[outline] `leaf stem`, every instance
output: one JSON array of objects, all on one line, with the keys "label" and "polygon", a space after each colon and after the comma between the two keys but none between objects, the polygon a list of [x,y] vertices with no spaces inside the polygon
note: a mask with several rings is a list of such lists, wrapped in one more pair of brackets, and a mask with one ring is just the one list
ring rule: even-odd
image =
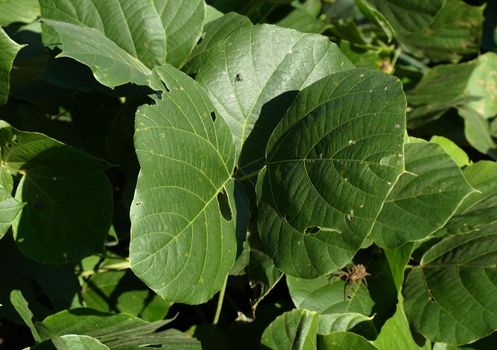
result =
[{"label": "leaf stem", "polygon": [[258,175],[260,171],[261,170],[258,170],[254,171],[250,173],[240,177],[235,178],[238,179],[236,180],[243,181],[249,179]]},{"label": "leaf stem", "polygon": [[219,321],[221,313],[223,302],[226,290],[228,276],[226,276],[223,286],[219,293],[218,301],[216,311],[213,322],[213,325],[217,325]]},{"label": "leaf stem", "polygon": [[430,69],[427,65],[415,58],[403,52],[401,52],[399,56],[400,59],[413,66],[417,68],[423,73],[424,73]]},{"label": "leaf stem", "polygon": [[82,277],[89,277],[97,273],[111,271],[121,270],[130,268],[130,262],[131,261],[127,260],[122,262],[107,265],[101,268],[98,268],[94,270],[90,270],[84,271],[79,275]]}]

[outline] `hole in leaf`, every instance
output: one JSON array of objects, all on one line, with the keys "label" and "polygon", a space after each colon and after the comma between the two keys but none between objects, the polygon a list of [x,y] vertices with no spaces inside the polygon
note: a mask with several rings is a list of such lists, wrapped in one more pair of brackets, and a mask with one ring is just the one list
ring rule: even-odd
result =
[{"label": "hole in leaf", "polygon": [[242,82],[243,80],[242,75],[240,74],[236,74],[235,81],[236,82]]},{"label": "hole in leaf", "polygon": [[306,234],[310,234],[310,235],[318,233],[320,230],[321,229],[317,226],[313,226],[311,227],[307,227],[304,232]]},{"label": "hole in leaf", "polygon": [[216,115],[214,111],[212,111],[210,115],[211,115],[212,121],[215,121],[216,119]]},{"label": "hole in leaf", "polygon": [[232,215],[231,208],[230,208],[228,196],[225,189],[223,187],[223,190],[218,193],[217,198],[219,205],[220,210],[222,215],[226,221],[231,221],[232,219]]},{"label": "hole in leaf", "polygon": [[165,82],[162,81],[162,85],[163,85],[166,92],[171,92],[171,91],[168,87]]},{"label": "hole in leaf", "polygon": [[204,38],[202,37],[200,37],[197,42],[197,46],[198,45],[202,42]]}]

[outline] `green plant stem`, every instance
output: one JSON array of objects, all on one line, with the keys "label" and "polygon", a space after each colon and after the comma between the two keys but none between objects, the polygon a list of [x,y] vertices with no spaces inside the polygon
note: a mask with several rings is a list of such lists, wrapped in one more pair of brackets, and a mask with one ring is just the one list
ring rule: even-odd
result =
[{"label": "green plant stem", "polygon": [[131,261],[127,260],[126,261],[108,265],[94,270],[83,271],[80,275],[82,277],[89,277],[97,273],[111,271],[121,270],[125,269],[130,268],[130,262]]},{"label": "green plant stem", "polygon": [[420,69],[420,71],[424,73],[430,69],[428,66],[417,59],[403,52],[401,52],[399,56],[400,59],[413,66],[419,69]]},{"label": "green plant stem", "polygon": [[218,302],[217,306],[216,311],[213,322],[213,325],[217,325],[218,324],[221,313],[223,303],[226,289],[227,283],[227,277],[226,277],[222,288],[219,293]]},{"label": "green plant stem", "polygon": [[238,179],[236,180],[243,181],[249,179],[258,175],[260,171],[261,170],[257,170],[257,171],[252,172],[243,176],[235,178]]}]

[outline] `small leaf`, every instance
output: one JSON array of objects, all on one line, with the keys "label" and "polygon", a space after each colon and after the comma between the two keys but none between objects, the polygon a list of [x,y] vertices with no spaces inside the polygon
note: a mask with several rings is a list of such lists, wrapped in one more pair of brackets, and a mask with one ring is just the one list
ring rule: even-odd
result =
[{"label": "small leaf", "polygon": [[2,188],[0,188],[0,239],[4,236],[23,207],[24,203],[18,201],[13,198],[10,193]]},{"label": "small leaf", "polygon": [[429,249],[423,256],[420,265],[412,269],[409,274],[403,290],[407,315],[409,319],[417,330],[431,341],[452,344],[465,344],[475,341],[488,335],[497,329],[497,315],[495,311],[497,307],[497,270],[496,265],[497,253],[497,228],[494,224],[468,234],[449,237]]},{"label": "small leaf", "polygon": [[318,323],[318,314],[307,310],[296,309],[285,313],[277,318],[265,329],[261,339],[262,349],[283,350],[289,349],[302,350],[312,350],[316,349],[316,339]]},{"label": "small leaf", "polygon": [[231,135],[222,117],[212,121],[211,112],[217,113],[200,86],[185,74],[168,64],[155,70],[150,82],[151,88],[162,91],[162,98],[154,105],[140,107],[136,117],[135,148],[141,167],[131,210],[132,234],[130,248],[131,265],[133,272],[158,294],[167,300],[192,304],[205,302],[220,290],[236,256],[235,223],[224,218],[217,198],[219,193],[224,191],[228,196],[232,216],[236,218],[234,203],[232,199],[233,183],[231,176],[234,167],[235,153]]},{"label": "small leaf", "polygon": [[461,171],[451,158],[436,144],[425,142],[417,142],[405,144],[405,171],[401,176],[386,200],[381,212],[376,221],[370,235],[373,240],[381,247],[395,248],[409,242],[423,239],[444,225],[454,213],[459,205],[473,190],[464,177]]},{"label": "small leaf", "polygon": [[15,309],[19,314],[25,323],[30,329],[34,339],[38,342],[42,340],[33,322],[33,315],[29,307],[28,303],[25,299],[20,290],[13,290],[10,294],[10,300]]},{"label": "small leaf", "polygon": [[[403,144],[405,121],[405,100],[400,84],[394,78],[372,70],[356,69],[333,74],[311,85],[300,93],[272,135],[267,148],[267,164],[260,176],[257,185],[259,213],[258,226],[264,246],[278,267],[288,274],[304,278],[313,278],[336,271],[349,263],[369,233],[386,198],[403,169]],[[309,227],[326,227],[314,234],[304,232]]]},{"label": "small leaf", "polygon": [[2,58],[0,61],[0,105],[5,104],[8,99],[10,87],[10,73],[13,66],[13,62],[19,51],[24,45],[20,45],[13,41],[5,32],[1,27],[0,29],[0,51],[2,54]]}]

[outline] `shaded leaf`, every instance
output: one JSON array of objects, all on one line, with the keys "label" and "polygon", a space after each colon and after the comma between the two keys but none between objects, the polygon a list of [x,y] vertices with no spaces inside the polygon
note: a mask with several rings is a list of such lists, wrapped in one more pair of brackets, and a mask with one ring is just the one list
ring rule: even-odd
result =
[{"label": "shaded leaf", "polygon": [[495,311],[497,307],[497,271],[496,267],[497,251],[497,226],[491,225],[485,227],[479,231],[474,231],[469,234],[449,237],[436,244],[424,254],[419,266],[413,268],[409,274],[403,290],[407,315],[415,328],[427,338],[435,342],[441,342],[451,344],[466,344],[489,335],[497,329],[497,315]]},{"label": "shaded leaf", "polygon": [[2,58],[0,61],[0,105],[5,104],[8,99],[10,87],[10,74],[13,64],[14,59],[19,51],[23,46],[18,44],[9,37],[1,27],[0,29],[0,53]]},{"label": "shaded leaf", "polygon": [[470,145],[483,154],[487,154],[497,160],[497,143],[493,139],[491,135],[488,121],[482,117],[479,113],[472,109],[464,107],[458,109],[459,113],[464,119],[464,134]]},{"label": "shaded leaf", "polygon": [[388,197],[378,217],[370,234],[375,243],[382,247],[395,248],[406,243],[423,239],[443,226],[454,213],[459,205],[473,190],[464,177],[461,171],[451,158],[437,144],[426,142],[417,142],[405,144],[405,171],[398,180]]},{"label": "shaded leaf", "polygon": [[13,290],[10,294],[10,300],[13,306],[30,330],[32,334],[35,341],[39,342],[41,339],[35,326],[33,322],[33,314],[29,308],[28,303],[22,294],[21,290]]},{"label": "shaded leaf", "polygon": [[[377,10],[370,13],[380,22],[386,19],[391,26],[385,31],[389,35],[390,28],[394,30],[396,37],[405,48],[418,56],[429,58],[436,61],[457,61],[463,56],[474,53],[478,50],[481,36],[481,27],[483,20],[483,7],[471,6],[460,0],[406,0],[401,2],[393,0],[360,0]],[[385,29],[386,25],[381,25]]]},{"label": "shaded leaf", "polygon": [[267,163],[258,180],[259,229],[264,246],[278,267],[288,274],[305,278],[312,278],[336,271],[348,263],[359,249],[372,227],[387,196],[403,169],[403,143],[405,119],[405,100],[400,84],[394,78],[375,71],[358,69],[336,73],[311,85],[300,93],[272,135],[267,148]]},{"label": "shaded leaf", "polygon": [[146,288],[132,275],[130,271],[106,271],[108,272],[95,273],[86,283],[83,290],[83,299],[87,307],[104,312],[123,312],[140,317],[147,321],[151,322],[164,319],[171,305],[171,303],[164,300]]},{"label": "shaded leaf", "polygon": [[0,187],[0,240],[11,226],[16,217],[21,210],[25,203],[20,202],[13,198],[11,194],[7,191]]},{"label": "shaded leaf", "polygon": [[281,349],[312,350],[316,349],[316,339],[318,323],[318,313],[310,311],[297,309],[285,313],[278,317],[265,329],[261,339],[262,349]]},{"label": "shaded leaf", "polygon": [[268,25],[258,25],[239,29],[210,51],[196,78],[205,89],[219,112],[221,117],[225,119],[232,133],[238,154],[246,142],[245,150],[238,162],[241,168],[249,166],[259,168],[264,158],[264,150],[270,134],[295,96],[295,92],[332,73],[352,68],[353,66],[340,51],[336,45],[323,36],[300,33],[294,30]]},{"label": "shaded leaf", "polygon": [[141,167],[131,211],[132,235],[130,248],[131,266],[134,273],[159,295],[171,301],[195,304],[205,302],[220,289],[234,261],[236,253],[235,224],[226,212],[222,212],[223,206],[234,215],[235,209],[232,197],[233,183],[230,179],[233,170],[235,152],[229,129],[210,102],[200,86],[187,76],[168,64],[156,70],[150,81],[151,87],[162,92],[162,98],[152,106],[143,106],[138,110],[136,120],[135,147]]},{"label": "shaded leaf", "polygon": [[497,222],[497,183],[495,180],[495,174],[497,174],[497,163],[489,161],[481,161],[470,165],[462,171],[468,182],[478,191],[470,194],[463,202],[455,214],[438,234],[444,233],[455,234],[467,233]]},{"label": "shaded leaf", "polygon": [[376,347],[360,335],[354,333],[346,332],[333,332],[333,333],[326,335],[318,337],[318,350],[347,350],[351,349],[358,350],[378,350],[378,348]]},{"label": "shaded leaf", "polygon": [[306,309],[320,313],[320,317],[323,315],[337,314],[358,313],[367,316],[371,314],[374,302],[371,298],[364,282],[348,283],[337,276],[322,276],[315,279],[303,279],[287,276],[287,282],[291,298],[297,308]]},{"label": "shaded leaf", "polygon": [[386,322],[382,327],[378,337],[375,339],[374,344],[378,349],[385,350],[393,349],[416,350],[424,349],[429,350],[431,349],[430,342],[426,342],[422,347],[417,344],[413,338],[407,318],[404,312],[402,303],[398,303],[395,314],[389,319]]},{"label": "shaded leaf", "polygon": [[103,162],[40,133],[23,132],[11,127],[0,128],[0,149],[2,165],[12,172],[23,175],[16,190],[15,199],[20,203],[26,203],[12,225],[14,237],[20,250],[34,260],[45,263],[62,263],[78,260],[86,256],[102,251],[104,242],[111,223],[112,215],[112,187],[102,171]]}]

